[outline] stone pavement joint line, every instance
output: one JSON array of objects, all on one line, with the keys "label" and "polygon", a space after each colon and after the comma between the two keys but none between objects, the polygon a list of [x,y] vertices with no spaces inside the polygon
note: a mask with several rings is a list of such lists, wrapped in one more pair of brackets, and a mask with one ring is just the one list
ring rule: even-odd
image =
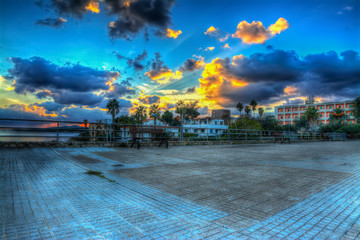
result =
[{"label": "stone pavement joint line", "polygon": [[[1,177],[4,181],[3,189],[1,193],[2,207],[2,222],[1,235],[4,239],[35,238],[51,239],[88,238],[106,239],[119,238],[155,238],[173,235],[185,229],[193,229],[192,234],[197,233],[203,236],[213,235],[211,221],[224,217],[226,213],[221,212],[194,204],[177,197],[155,190],[132,181],[116,177],[116,184],[98,177],[85,174],[85,169],[62,158],[49,149],[39,148],[31,149],[4,150],[1,156]],[[220,228],[224,235],[231,234],[233,230],[225,228]]]},{"label": "stone pavement joint line", "polygon": [[[1,194],[1,238],[6,239],[107,239],[140,238],[197,239],[201,238],[218,239],[334,239],[360,239],[360,169],[352,159],[354,165],[344,167],[339,170],[351,174],[300,202],[261,221],[227,213],[197,204],[183,198],[143,185],[138,182],[105,172],[105,176],[116,182],[111,182],[102,178],[85,174],[87,169],[100,170],[111,170],[113,165],[120,162],[96,155],[92,152],[108,152],[114,150],[106,148],[57,149],[36,148],[32,149],[2,149],[0,157],[1,163],[0,176],[3,183]],[[94,163],[82,164],[70,158],[76,155],[83,155],[102,161]],[[269,161],[261,160],[253,163],[272,166],[291,167],[280,161]],[[293,164],[299,168],[311,168],[312,164],[305,162]],[[319,164],[312,166],[316,169],[332,170]]]}]

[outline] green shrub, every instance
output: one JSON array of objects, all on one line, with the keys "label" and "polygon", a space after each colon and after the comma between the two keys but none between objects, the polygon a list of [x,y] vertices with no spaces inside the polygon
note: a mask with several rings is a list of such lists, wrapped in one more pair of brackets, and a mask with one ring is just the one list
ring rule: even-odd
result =
[{"label": "green shrub", "polygon": [[198,137],[198,134],[194,133],[185,133],[182,135],[186,138],[194,138]]},{"label": "green shrub", "polygon": [[238,120],[234,123],[231,123],[229,128],[232,129],[241,129],[258,130],[263,130],[263,129],[260,123],[256,120],[246,118],[242,118]]},{"label": "green shrub", "polygon": [[360,124],[348,124],[344,126],[337,130],[340,132],[346,133],[349,134],[360,134]]}]

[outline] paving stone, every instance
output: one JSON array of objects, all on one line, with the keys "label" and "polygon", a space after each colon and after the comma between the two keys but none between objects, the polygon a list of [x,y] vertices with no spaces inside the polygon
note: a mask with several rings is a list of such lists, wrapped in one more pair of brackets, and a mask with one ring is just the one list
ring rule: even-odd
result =
[{"label": "paving stone", "polygon": [[[2,220],[1,236],[5,239],[123,239],[189,239],[207,238],[212,239],[311,239],[360,239],[360,146],[359,142],[276,145],[213,146],[173,147],[169,149],[151,148],[134,149],[97,147],[52,149],[46,148],[1,149],[0,159],[1,163],[0,174],[3,185],[0,196]],[[89,169],[104,172],[105,178],[84,174]]]}]

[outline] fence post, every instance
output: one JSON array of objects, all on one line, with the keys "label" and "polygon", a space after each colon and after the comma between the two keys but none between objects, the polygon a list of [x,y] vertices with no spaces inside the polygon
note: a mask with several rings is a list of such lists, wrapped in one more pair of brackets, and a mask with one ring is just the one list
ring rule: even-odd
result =
[{"label": "fence post", "polygon": [[248,133],[246,128],[245,133],[245,140],[248,141]]},{"label": "fence post", "polygon": [[262,130],[260,130],[260,141],[262,141]]},{"label": "fence post", "polygon": [[57,123],[57,143],[59,140],[59,125],[60,125],[58,120]]}]

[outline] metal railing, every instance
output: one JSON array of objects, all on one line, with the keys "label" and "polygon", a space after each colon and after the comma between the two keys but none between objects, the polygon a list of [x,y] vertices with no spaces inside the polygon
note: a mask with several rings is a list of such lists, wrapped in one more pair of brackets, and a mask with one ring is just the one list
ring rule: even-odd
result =
[{"label": "metal railing", "polygon": [[[46,120],[22,119],[0,118],[0,141],[15,142],[21,141],[24,142],[42,142],[46,141],[61,142],[67,141],[82,142],[128,142],[132,140],[135,134],[143,141],[155,141],[165,136],[158,133],[161,131],[166,135],[170,141],[251,141],[270,142],[274,140],[274,135],[280,131],[262,130],[236,129],[226,129],[223,127],[211,128],[183,127],[183,138],[181,140],[180,127],[158,126],[127,124],[113,124],[106,122],[84,122],[68,121]],[[360,135],[348,135],[344,133],[326,133],[327,137],[326,139],[322,133],[302,132],[293,132],[283,131],[282,133],[292,141],[306,141],[335,140],[360,139]]]}]

